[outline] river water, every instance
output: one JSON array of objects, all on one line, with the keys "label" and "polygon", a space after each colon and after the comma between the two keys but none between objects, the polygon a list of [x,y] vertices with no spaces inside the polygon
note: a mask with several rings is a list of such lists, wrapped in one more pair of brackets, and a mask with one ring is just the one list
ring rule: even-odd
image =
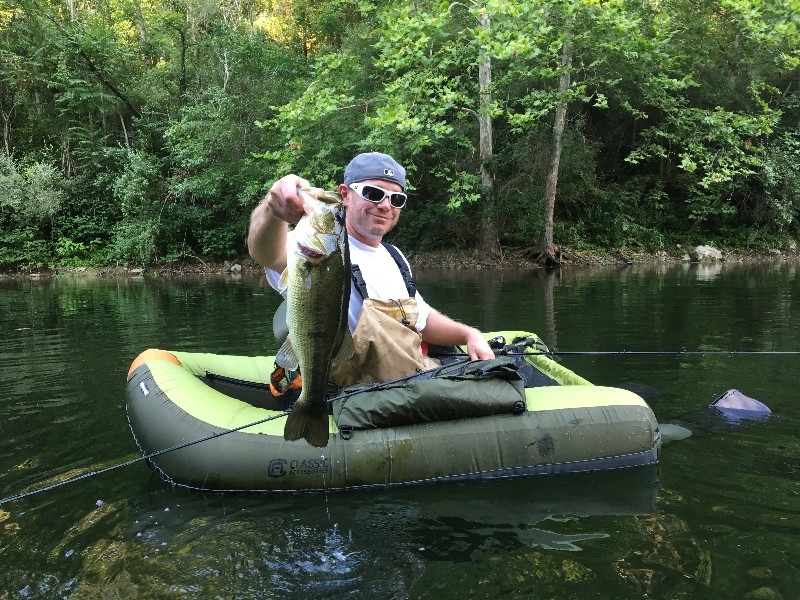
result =
[{"label": "river water", "polygon": [[[557,360],[594,383],[635,388],[648,400],[661,422],[682,424],[695,434],[664,446],[658,469],[313,495],[206,495],[169,488],[141,462],[118,467],[139,457],[125,416],[125,375],[132,359],[147,347],[235,354],[272,354],[271,317],[279,298],[256,277],[1,280],[0,290],[0,500],[103,469],[108,471],[0,504],[0,599],[13,598],[547,598],[556,600],[578,598],[796,598],[800,589],[800,460],[798,386],[800,339],[800,279],[795,264],[660,265],[567,269],[559,273],[486,271],[417,272],[418,286],[429,302],[485,331],[530,330],[562,354]],[[734,388],[770,406],[772,418],[733,426],[716,419],[706,406],[722,393]]]}]

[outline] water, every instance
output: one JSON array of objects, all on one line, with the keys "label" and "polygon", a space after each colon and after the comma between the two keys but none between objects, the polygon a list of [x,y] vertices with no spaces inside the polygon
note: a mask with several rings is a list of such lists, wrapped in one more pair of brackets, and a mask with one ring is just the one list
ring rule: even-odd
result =
[{"label": "water", "polygon": [[[327,494],[274,496],[200,495],[170,488],[140,462],[0,506],[0,598],[555,598],[795,598],[800,580],[795,558],[800,550],[800,450],[796,396],[799,355],[694,355],[673,353],[682,350],[800,351],[800,285],[795,264],[710,267],[671,265],[566,270],[560,274],[485,271],[417,273],[418,284],[426,299],[452,316],[490,331],[512,329],[537,331],[551,347],[565,351],[660,351],[651,355],[564,355],[561,362],[597,384],[632,386],[646,395],[660,420],[690,426],[694,436],[665,446],[659,468],[628,472]],[[241,354],[272,353],[271,316],[279,300],[259,279],[258,278],[2,280],[0,288],[0,499],[130,460],[138,455],[127,425],[124,408],[124,381],[130,361],[145,347]],[[768,404],[775,414],[769,421],[738,428],[719,427],[703,408],[731,387]]]}]

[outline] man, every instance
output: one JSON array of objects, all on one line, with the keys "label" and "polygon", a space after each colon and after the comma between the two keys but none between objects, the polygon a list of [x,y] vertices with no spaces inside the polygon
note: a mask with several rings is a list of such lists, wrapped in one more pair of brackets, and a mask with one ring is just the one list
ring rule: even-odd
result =
[{"label": "man", "polygon": [[[372,152],[357,155],[346,167],[343,183],[337,187],[346,211],[345,223],[349,239],[351,264],[357,265],[365,285],[352,287],[349,310],[349,326],[353,336],[357,356],[332,367],[331,378],[342,386],[355,382],[385,381],[433,366],[424,355],[421,342],[444,346],[465,346],[471,360],[495,358],[493,352],[479,330],[453,320],[428,305],[418,293],[412,296],[403,276],[402,266],[408,269],[405,257],[395,258],[382,242],[383,238],[397,223],[405,203],[405,170],[389,155]],[[267,279],[273,288],[285,294],[279,284],[280,275],[287,265],[286,244],[290,224],[296,224],[304,214],[302,201],[298,194],[298,186],[309,186],[308,182],[295,175],[288,175],[275,182],[264,199],[252,212],[248,238],[250,257],[266,268]]]}]

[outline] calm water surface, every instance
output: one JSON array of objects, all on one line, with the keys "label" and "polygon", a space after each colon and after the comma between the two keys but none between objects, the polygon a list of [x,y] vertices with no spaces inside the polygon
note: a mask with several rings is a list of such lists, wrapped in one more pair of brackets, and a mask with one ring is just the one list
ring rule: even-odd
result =
[{"label": "calm water surface", "polygon": [[[800,587],[800,444],[797,440],[799,355],[678,354],[680,350],[800,351],[800,282],[795,263],[767,266],[728,265],[708,268],[680,265],[568,270],[561,273],[476,271],[417,273],[420,290],[432,304],[487,331],[517,329],[538,332],[552,348],[565,351],[654,351],[649,355],[565,355],[560,362],[597,384],[633,386],[648,398],[660,421],[684,424],[695,432],[691,438],[665,445],[658,469],[334,494],[271,496],[202,495],[169,488],[139,462],[0,506],[0,598],[549,598],[797,598]],[[125,376],[131,360],[146,347],[237,354],[274,353],[270,319],[279,299],[261,280],[245,279],[3,280],[0,289],[0,499],[138,457],[123,410]],[[722,426],[703,408],[731,387],[766,403],[775,413],[769,421],[736,428]]]}]

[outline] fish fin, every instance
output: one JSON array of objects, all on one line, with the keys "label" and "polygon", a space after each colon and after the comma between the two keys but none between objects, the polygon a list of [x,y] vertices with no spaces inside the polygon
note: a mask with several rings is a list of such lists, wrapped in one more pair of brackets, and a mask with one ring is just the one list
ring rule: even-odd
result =
[{"label": "fish fin", "polygon": [[279,284],[278,284],[281,289],[285,289],[288,288],[289,280],[289,269],[287,266],[283,271],[279,280]]},{"label": "fish fin", "polygon": [[309,402],[298,401],[294,406],[288,416],[284,428],[284,440],[291,441],[303,438],[311,445],[317,447],[327,447],[329,440],[329,423],[327,407],[327,402],[313,407]]},{"label": "fish fin", "polygon": [[345,331],[342,341],[335,358],[337,360],[346,360],[351,358],[355,353],[354,341],[348,327]]},{"label": "fish fin", "polygon": [[291,337],[288,336],[276,355],[275,360],[277,365],[291,371],[297,370],[299,366],[299,362],[293,348],[291,341]]}]

